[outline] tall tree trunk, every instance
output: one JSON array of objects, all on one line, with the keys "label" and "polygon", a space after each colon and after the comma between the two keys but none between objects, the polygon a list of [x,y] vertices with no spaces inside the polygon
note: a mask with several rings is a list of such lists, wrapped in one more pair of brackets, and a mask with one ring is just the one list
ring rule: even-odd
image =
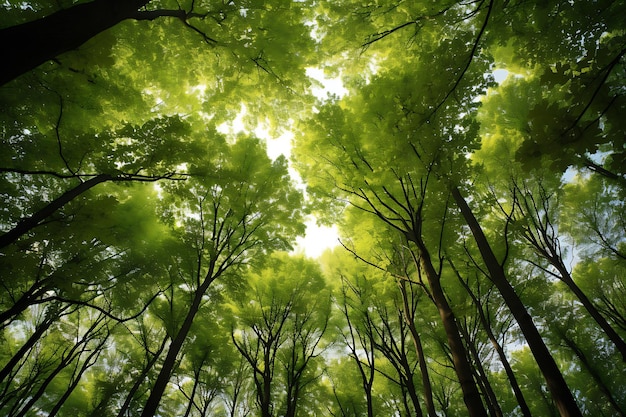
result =
[{"label": "tall tree trunk", "polygon": [[50,327],[60,316],[61,312],[67,308],[67,306],[62,308],[59,312],[45,316],[44,321],[37,325],[33,333],[20,348],[15,354],[4,366],[0,372],[0,383],[2,383],[11,373],[17,364],[23,359],[27,357],[30,351]]},{"label": "tall tree trunk", "polygon": [[433,265],[428,251],[421,237],[415,232],[406,237],[415,243],[418,247],[421,266],[425,273],[429,284],[433,300],[437,308],[441,318],[447,338],[448,344],[452,355],[455,371],[463,393],[463,398],[469,413],[469,417],[485,417],[487,414],[473,376],[472,368],[469,362],[466,350],[461,339],[460,333],[455,316],[448,302],[440,282],[440,277]]},{"label": "tall tree trunk", "polygon": [[0,30],[0,55],[5,64],[0,67],[0,86],[50,60],[63,53],[77,48],[96,35],[131,17],[139,9],[151,1],[149,0],[95,0],[87,3],[83,3],[61,10],[50,15],[36,20]]},{"label": "tall tree trunk", "polygon": [[481,324],[497,354],[504,368],[517,401],[520,407],[523,417],[532,417],[530,410],[522,392],[516,377],[503,349],[494,334],[480,302],[476,296],[465,282],[459,275],[459,280],[470,296],[477,310]]},{"label": "tall tree trunk", "polygon": [[19,315],[31,306],[37,304],[38,304],[48,300],[42,297],[48,293],[48,291],[52,289],[52,281],[51,277],[47,277],[38,282],[36,282],[24,293],[20,297],[11,307],[4,311],[0,312],[0,328],[4,328],[14,320]]},{"label": "tall tree trunk", "polygon": [[204,360],[199,367],[194,372],[194,378],[192,390],[191,394],[189,396],[189,401],[187,407],[183,416],[181,417],[189,417],[193,408],[194,408],[195,402],[194,398],[196,395],[200,380],[200,372],[201,368],[204,363]]},{"label": "tall tree trunk", "polygon": [[260,393],[260,401],[261,417],[271,417],[271,383],[272,379],[271,374],[272,370],[270,365],[271,361],[270,355],[271,343],[266,348],[264,354],[264,360],[265,368],[262,376],[263,380],[262,385],[262,389]]},{"label": "tall tree trunk", "polygon": [[33,393],[31,393],[26,403],[19,412],[14,415],[16,417],[22,417],[26,416],[34,405],[44,394],[47,388],[60,372],[70,365],[74,360],[78,360],[82,354],[89,351],[88,346],[89,341],[94,337],[93,332],[95,332],[99,324],[104,320],[104,316],[102,316],[96,320],[84,334],[80,341],[71,348],[67,353],[63,355],[57,366],[53,369],[41,383],[37,391]]},{"label": "tall tree trunk", "polygon": [[471,357],[474,360],[477,380],[482,387],[488,407],[492,416],[501,417],[503,416],[501,408],[500,409],[496,395],[489,381],[485,371],[478,351],[474,339],[472,339],[465,325],[461,324],[460,323],[459,328],[465,341]]},{"label": "tall tree trunk", "polygon": [[550,261],[559,272],[561,276],[561,281],[565,283],[567,286],[575,295],[598,325],[605,333],[610,340],[612,341],[622,357],[622,360],[626,362],[626,343],[617,333],[602,315],[591,301],[575,282],[562,261],[554,262]]},{"label": "tall tree trunk", "polygon": [[103,182],[109,181],[115,178],[108,174],[100,174],[86,181],[67,191],[57,198],[35,213],[28,217],[21,219],[15,227],[0,237],[0,249],[5,247],[14,242],[22,236],[41,223],[45,219],[51,215],[57,210],[94,186]]},{"label": "tall tree trunk", "polygon": [[413,378],[412,368],[405,358],[404,359],[402,364],[406,377],[404,384],[407,391],[415,412],[414,413],[415,417],[422,417],[423,413],[419,401],[416,388],[412,376]]},{"label": "tall tree trunk", "polygon": [[452,195],[472,233],[491,278],[501,294],[506,304],[515,318],[546,381],[551,394],[559,411],[562,416],[583,416],[566,382],[526,308],[507,279],[503,267],[498,261],[472,211],[456,186],[451,186]]},{"label": "tall tree trunk", "polygon": [[140,417],[153,417],[157,410],[163,394],[171,377],[176,361],[193,323],[195,317],[199,310],[202,299],[209,286],[217,277],[213,277],[214,267],[213,261],[204,280],[194,293],[194,297],[180,329],[170,345],[166,357],[152,389],[143,411]]},{"label": "tall tree trunk", "polygon": [[125,414],[130,405],[133,398],[150,371],[156,363],[161,354],[165,348],[169,339],[168,337],[164,337],[162,342],[158,349],[153,356],[147,363],[131,388],[128,392],[124,402],[117,415],[117,417],[124,417]]},{"label": "tall tree trunk", "polygon": [[406,289],[406,281],[403,280],[398,283],[401,291],[403,306],[403,316],[411,334],[418,359],[423,387],[423,393],[425,406],[429,417],[437,417],[437,415],[434,404],[432,387],[429,376],[429,373],[420,337],[416,327],[414,319],[415,315],[413,310],[409,308],[408,297]]},{"label": "tall tree trunk", "polygon": [[85,371],[89,368],[94,365],[99,356],[102,352],[103,347],[108,340],[109,334],[92,350],[92,351],[88,356],[72,378],[71,382],[66,389],[64,393],[52,409],[47,415],[47,417],[56,417],[61,408],[79,384]]}]

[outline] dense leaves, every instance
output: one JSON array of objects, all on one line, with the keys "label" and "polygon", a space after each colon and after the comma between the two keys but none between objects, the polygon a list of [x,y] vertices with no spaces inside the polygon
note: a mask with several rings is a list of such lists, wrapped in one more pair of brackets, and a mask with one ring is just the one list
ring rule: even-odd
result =
[{"label": "dense leaves", "polygon": [[[625,415],[626,264],[624,80],[626,43],[624,3],[618,1],[568,2],[489,1],[271,1],[70,0],[64,1],[4,1],[0,15],[1,54],[8,59],[0,73],[0,414],[8,416],[282,416]],[[292,251],[309,215],[340,230],[340,245],[314,260]],[[293,151],[270,159],[265,140],[293,133]],[[324,97],[316,95],[320,71],[345,87]]]}]

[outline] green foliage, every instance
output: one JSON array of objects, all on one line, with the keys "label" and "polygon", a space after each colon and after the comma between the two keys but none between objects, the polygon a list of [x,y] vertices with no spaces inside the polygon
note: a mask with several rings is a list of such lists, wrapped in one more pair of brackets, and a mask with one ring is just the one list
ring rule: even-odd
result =
[{"label": "green foliage", "polygon": [[[449,191],[462,190],[512,288],[531,315],[583,413],[622,416],[626,407],[624,363],[616,344],[580,300],[581,292],[622,339],[626,338],[626,221],[624,214],[626,139],[624,86],[626,30],[623,2],[427,1],[268,1],[151,0],[109,29],[0,87],[0,233],[15,231],[39,213],[44,215],[0,250],[0,414],[10,416],[54,414],[60,416],[141,415],[158,377],[167,372],[158,414],[187,416],[310,415],[426,415],[429,394],[439,415],[467,415],[446,332],[423,264],[428,254],[456,321],[467,333],[461,343],[484,368],[481,390],[489,383],[505,416],[523,414],[493,343],[501,344],[533,415],[557,415],[555,404],[523,335],[493,283],[484,259]],[[288,253],[311,212],[322,223],[339,225],[342,246],[314,260]],[[28,1],[4,1],[0,29],[17,25],[93,0]],[[294,130],[293,157],[269,159],[263,141],[252,133],[265,130],[273,137]],[[308,68],[322,69],[328,78],[340,78],[348,94],[318,99],[310,93],[316,82],[306,76]],[[299,190],[289,170],[295,167],[305,183]],[[493,70],[507,69],[508,77],[496,84]],[[99,178],[104,181],[79,192],[87,182]]]}]

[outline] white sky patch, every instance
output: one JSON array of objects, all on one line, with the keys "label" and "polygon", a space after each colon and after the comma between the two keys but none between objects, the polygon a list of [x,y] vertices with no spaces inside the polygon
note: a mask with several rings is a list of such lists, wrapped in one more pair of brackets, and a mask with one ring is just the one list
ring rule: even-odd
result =
[{"label": "white sky patch", "polygon": [[[310,217],[305,223],[306,227],[305,236],[297,238],[294,247],[294,253],[302,253],[306,256],[314,259],[320,256],[326,249],[334,247],[338,244],[338,230],[336,226],[329,227],[325,226],[318,226],[314,217]],[[292,140],[294,136],[293,132],[287,131],[277,138],[269,138],[268,131],[258,128],[254,131],[257,136],[266,140],[267,148],[267,153],[270,158],[274,159],[283,154],[288,160],[291,155]],[[295,186],[306,194],[306,186],[297,171],[289,166],[288,171],[295,184]]]},{"label": "white sky patch", "polygon": [[254,134],[260,138],[265,139],[266,143],[267,151],[268,156],[273,160],[283,154],[288,160],[291,155],[292,141],[294,137],[293,131],[285,131],[282,135],[277,138],[271,138],[268,131],[260,126],[255,129]]},{"label": "white sky patch", "polygon": [[318,258],[326,249],[336,247],[339,243],[339,238],[337,226],[330,227],[317,225],[315,219],[312,219],[305,222],[306,226],[306,232],[304,237],[297,238],[294,252],[299,253],[303,253],[310,258]]},{"label": "white sky patch", "polygon": [[509,71],[505,69],[497,69],[492,72],[492,74],[494,78],[497,83],[501,83],[508,77],[509,73]]},{"label": "white sky patch", "polygon": [[316,87],[314,85],[311,89],[313,95],[322,100],[327,99],[329,95],[334,95],[341,97],[347,94],[348,90],[344,87],[340,77],[330,79],[326,78],[323,70],[319,68],[306,68],[306,74],[307,76],[321,83],[323,87]]},{"label": "white sky patch", "polygon": [[243,122],[243,118],[247,112],[247,107],[242,102],[241,108],[235,119],[230,122],[225,122],[215,127],[217,131],[226,135],[234,135],[241,132],[245,132],[245,128]]}]

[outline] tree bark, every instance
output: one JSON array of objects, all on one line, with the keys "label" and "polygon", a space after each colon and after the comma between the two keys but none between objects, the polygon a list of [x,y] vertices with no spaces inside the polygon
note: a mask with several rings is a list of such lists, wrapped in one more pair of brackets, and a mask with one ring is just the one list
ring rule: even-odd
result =
[{"label": "tree bark", "polygon": [[503,349],[494,334],[482,308],[481,304],[474,293],[470,289],[468,285],[459,276],[459,280],[470,296],[477,310],[481,324],[497,354],[503,366],[523,416],[526,417],[531,417],[532,415],[520,387],[516,377]]},{"label": "tree bark", "polygon": [[512,286],[507,279],[502,266],[498,261],[485,236],[478,222],[466,201],[456,186],[452,185],[450,189],[453,197],[473,235],[490,276],[516,320],[545,379],[551,394],[560,413],[563,417],[582,416],[581,412],[566,382],[526,308]]},{"label": "tree bark", "polygon": [[80,4],[61,10],[43,18],[0,30],[0,56],[5,63],[0,68],[0,86],[52,59],[61,54],[77,48],[98,34],[133,16],[139,9],[147,4],[151,0],[95,0],[90,2]]},{"label": "tree bark", "polygon": [[593,366],[580,347],[576,343],[575,341],[567,336],[565,331],[559,332],[561,337],[566,344],[574,353],[579,359],[584,369],[586,369],[596,383],[600,391],[606,396],[608,401],[614,409],[619,417],[625,417],[625,412],[620,406],[608,387],[604,382],[600,374]]},{"label": "tree bark", "polygon": [[626,362],[626,343],[618,334],[608,322],[600,313],[592,302],[574,281],[566,267],[560,262],[552,264],[557,268],[561,276],[561,281],[565,283],[569,289],[573,292],[594,320],[607,336],[614,344],[616,348],[622,356],[622,360]]},{"label": "tree bark", "polygon": [[83,375],[87,369],[94,365],[99,356],[102,352],[105,343],[110,335],[107,335],[91,352],[72,378],[72,380],[63,394],[46,417],[56,417],[61,408],[62,407],[81,381]]},{"label": "tree bark", "polygon": [[263,385],[261,393],[260,398],[261,417],[271,417],[271,384],[272,380],[271,373],[272,371],[270,365],[273,362],[270,356],[271,345],[266,347],[264,354],[264,360],[265,368],[263,371]]},{"label": "tree bark", "polygon": [[418,359],[423,387],[423,393],[425,406],[429,417],[437,417],[433,399],[432,386],[430,382],[429,373],[420,337],[415,325],[414,316],[414,312],[409,308],[408,299],[408,295],[406,291],[406,281],[400,281],[399,286],[401,291],[403,306],[403,315],[411,334]]},{"label": "tree bark", "polygon": [[41,383],[37,391],[29,395],[29,399],[19,412],[15,414],[15,417],[23,417],[28,414],[31,409],[39,399],[43,396],[51,382],[55,379],[55,377],[75,360],[78,360],[82,354],[89,351],[88,344],[91,339],[95,337],[91,332],[95,332],[98,326],[104,319],[103,316],[96,320],[84,334],[80,341],[76,344],[65,354],[63,354],[61,359],[57,365],[47,376]]},{"label": "tree bark", "polygon": [[470,417],[486,416],[487,414],[479,392],[473,377],[472,369],[468,359],[466,350],[461,339],[459,328],[454,314],[447,300],[440,282],[440,277],[433,265],[428,251],[420,236],[415,232],[406,237],[417,245],[419,252],[421,265],[426,275],[434,302],[440,315],[446,334],[448,343],[453,359],[455,371],[463,393],[463,398],[467,408]]},{"label": "tree bark", "polygon": [[152,389],[143,411],[140,417],[153,417],[157,410],[163,394],[169,381],[179,354],[190,330],[194,319],[199,310],[202,298],[212,282],[218,277],[213,277],[214,267],[212,263],[204,280],[194,293],[194,297],[180,329],[170,345],[166,357]]},{"label": "tree bark", "polygon": [[67,309],[67,305],[59,310],[49,314],[50,310],[49,309],[44,319],[39,325],[37,325],[33,333],[20,348],[16,353],[4,366],[0,372],[0,383],[2,383],[11,373],[15,367],[22,359],[26,358],[31,350],[41,338],[54,322],[58,320],[62,312]]},{"label": "tree bark", "polygon": [[497,417],[502,417],[503,414],[498,402],[497,397],[489,380],[482,364],[481,358],[476,346],[475,340],[471,338],[469,333],[465,325],[461,324],[459,328],[463,337],[464,338],[471,357],[475,363],[474,368],[476,372],[476,379],[483,390],[485,399],[491,415]]},{"label": "tree bark", "polygon": [[142,371],[129,391],[122,406],[118,412],[117,417],[124,417],[129,407],[134,396],[149,373],[158,360],[158,359],[165,348],[169,339],[168,337],[165,337],[162,342],[158,349],[154,354],[152,358],[150,358],[142,370]]}]

